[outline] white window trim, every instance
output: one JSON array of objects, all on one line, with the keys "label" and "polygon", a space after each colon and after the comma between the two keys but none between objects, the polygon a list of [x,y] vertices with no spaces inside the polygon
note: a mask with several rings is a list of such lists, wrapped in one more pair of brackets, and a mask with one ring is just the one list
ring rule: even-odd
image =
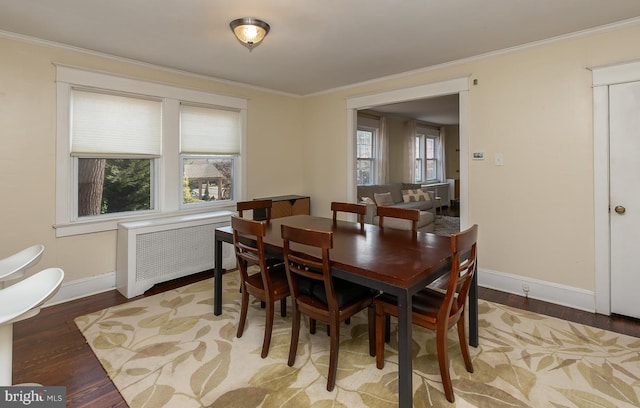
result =
[{"label": "white window trim", "polygon": [[[181,210],[210,210],[211,202],[189,203],[185,205],[183,195],[181,194],[179,198],[179,205]],[[180,154],[179,159],[180,175],[184,174],[184,157],[199,158],[206,158],[214,156],[222,156],[220,155],[194,154]],[[233,168],[232,170],[234,183],[235,185],[236,175],[239,170],[240,156],[234,156],[233,163]],[[238,201],[235,195],[238,191],[234,184],[233,193],[233,198],[229,201],[235,203]],[[182,193],[183,185],[183,181],[181,177],[180,184],[180,192]],[[235,211],[235,207],[233,208],[229,208],[230,211]]]},{"label": "white window trim", "polygon": [[416,132],[415,137],[419,142],[418,145],[419,147],[417,148],[415,161],[420,164],[420,175],[421,175],[420,179],[416,178],[415,183],[422,183],[426,173],[426,157],[425,153],[426,135]]},{"label": "white window trim", "polygon": [[[443,141],[440,129],[436,127],[428,125],[418,125],[416,131],[416,137],[422,136],[423,140],[422,141],[422,166],[423,180],[416,180],[416,183],[426,183],[430,184],[444,182],[442,157],[443,159],[442,149]],[[432,179],[425,179],[427,172],[427,160],[435,160],[436,162],[436,178]],[[428,138],[434,140],[434,158],[428,159],[426,153],[426,142]]]},{"label": "white window trim", "polygon": [[[159,157],[145,157],[152,161],[152,171],[151,169],[152,179],[157,182],[151,184],[151,209],[143,210],[120,212],[106,214],[82,216],[82,218],[73,218],[71,223],[80,223],[85,224],[89,222],[101,222],[112,219],[117,220],[126,218],[128,219],[133,217],[137,218],[147,216],[153,216],[158,214],[157,206],[158,200],[157,186],[159,163]],[[75,212],[74,208],[78,202],[78,190],[74,187],[78,185],[78,173],[79,159],[91,156],[83,155],[72,155],[70,162],[71,166],[72,192],[71,190],[72,198],[71,204],[74,206],[70,209],[73,217]],[[126,157],[129,158],[140,158],[138,157]]]},{"label": "white window trim", "polygon": [[[241,154],[236,160],[234,179],[234,197],[241,197],[245,195],[246,165],[244,154],[246,150],[247,107],[248,103],[246,99],[222,95],[130,78],[63,65],[56,64],[56,84],[57,92],[56,191],[55,228],[57,237],[115,230],[119,222],[126,220],[131,221],[180,214],[208,212],[215,210],[224,210],[235,209],[235,200],[218,205],[202,206],[181,210],[183,181],[180,171],[179,136],[179,107],[181,101],[192,102],[240,110],[241,130]],[[147,96],[163,99],[162,156],[158,159],[155,187],[156,209],[150,214],[129,214],[97,220],[74,220],[74,183],[73,160],[70,154],[70,93],[73,86],[78,86]]]},{"label": "white window trim", "polygon": [[356,162],[366,160],[370,162],[371,174],[371,185],[378,183],[378,178],[376,170],[378,166],[377,160],[379,160],[376,155],[378,139],[379,127],[372,126],[368,125],[361,125],[357,127],[357,131],[364,131],[372,133],[371,154],[371,158],[364,158],[356,157]]}]

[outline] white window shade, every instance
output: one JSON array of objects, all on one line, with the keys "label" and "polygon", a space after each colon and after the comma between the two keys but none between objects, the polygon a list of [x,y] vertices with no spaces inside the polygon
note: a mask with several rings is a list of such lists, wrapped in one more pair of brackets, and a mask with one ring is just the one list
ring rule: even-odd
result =
[{"label": "white window shade", "polygon": [[180,150],[182,154],[213,154],[236,155],[240,154],[240,112],[238,111],[220,109],[182,104],[180,109],[180,135],[181,141]]},{"label": "white window shade", "polygon": [[97,154],[104,155],[133,154],[152,155],[156,156],[161,154],[161,126],[162,106],[161,101],[79,90],[72,90],[72,123],[71,152],[75,154]]}]

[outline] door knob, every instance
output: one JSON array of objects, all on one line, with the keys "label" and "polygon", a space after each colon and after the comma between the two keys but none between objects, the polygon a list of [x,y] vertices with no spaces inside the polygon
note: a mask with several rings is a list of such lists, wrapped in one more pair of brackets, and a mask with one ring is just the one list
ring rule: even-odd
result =
[{"label": "door knob", "polygon": [[621,215],[625,213],[626,212],[626,208],[623,206],[617,205],[614,209],[616,213]]}]

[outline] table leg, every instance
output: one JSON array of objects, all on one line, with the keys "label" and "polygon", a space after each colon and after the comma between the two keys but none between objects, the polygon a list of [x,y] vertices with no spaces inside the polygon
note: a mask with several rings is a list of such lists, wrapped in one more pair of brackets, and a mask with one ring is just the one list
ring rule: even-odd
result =
[{"label": "table leg", "polygon": [[403,294],[397,297],[398,307],[398,350],[399,392],[399,407],[412,407],[412,313],[412,298],[406,290]]},{"label": "table leg", "polygon": [[222,249],[223,241],[215,237],[215,249],[214,256],[215,260],[214,281],[213,304],[214,302],[214,315],[221,315],[222,311],[222,277],[223,273],[222,262],[223,258]]}]

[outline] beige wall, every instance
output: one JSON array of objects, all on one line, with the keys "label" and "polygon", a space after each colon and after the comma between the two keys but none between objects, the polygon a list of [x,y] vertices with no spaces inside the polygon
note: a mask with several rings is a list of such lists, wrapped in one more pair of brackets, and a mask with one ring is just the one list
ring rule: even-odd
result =
[{"label": "beige wall", "polygon": [[[632,60],[640,58],[640,27],[636,26],[581,38],[571,39],[464,63],[367,84],[309,99],[305,103],[322,111],[330,106],[340,112],[335,117],[323,116],[343,138],[347,138],[346,124],[340,129],[336,124],[343,120],[347,98],[440,81],[463,76],[478,80],[478,86],[469,85],[469,151],[484,150],[488,159],[483,161],[472,161],[465,157],[469,165],[469,221],[480,225],[480,268],[588,290],[594,290],[593,151],[591,74],[587,67]],[[322,171],[347,189],[341,166],[325,167],[319,162],[318,167],[309,169],[309,175]],[[347,198],[347,191],[340,197],[329,197],[319,188],[313,190],[315,209],[326,208],[331,198]],[[500,167],[493,165],[493,157],[496,152],[503,153],[505,165]],[[324,153],[339,149],[346,141],[338,139],[335,146],[324,146]],[[304,117],[309,121],[320,120],[314,109],[309,109]],[[311,127],[309,137],[312,141],[320,136],[321,132]]]},{"label": "beige wall", "polygon": [[0,37],[0,122],[2,135],[0,141],[0,184],[2,191],[0,222],[3,232],[0,236],[0,257],[8,255],[32,244],[41,243],[45,245],[45,252],[37,268],[56,266],[63,268],[66,274],[65,281],[77,280],[115,271],[116,231],[61,238],[55,238],[54,223],[55,187],[55,143],[56,139],[55,72],[54,62],[104,71],[116,74],[209,91],[248,99],[248,162],[247,197],[308,193],[303,172],[304,152],[302,110],[299,99],[295,98],[167,71],[67,50],[36,45]]},{"label": "beige wall", "polygon": [[388,145],[389,153],[388,158],[389,176],[388,183],[399,182],[414,182],[411,180],[407,180],[405,176],[409,174],[408,171],[404,171],[402,164],[405,163],[406,150],[407,148],[405,139],[408,131],[406,119],[392,117],[388,117],[387,121],[388,125]]},{"label": "beige wall", "polygon": [[[0,254],[8,254],[33,243],[42,242],[47,249],[39,267],[60,266],[67,272],[66,281],[95,276],[115,270],[115,232],[56,239],[52,226],[54,218],[55,89],[53,61],[249,99],[248,122],[248,172],[247,189],[249,197],[289,193],[310,195],[312,214],[329,215],[329,202],[348,198],[347,149],[354,142],[348,138],[346,98],[466,76],[479,82],[469,90],[469,151],[485,150],[487,161],[469,161],[469,220],[480,225],[480,269],[502,272],[588,290],[594,290],[593,162],[591,74],[587,67],[626,61],[640,58],[640,26],[582,37],[357,86],[301,99],[75,52],[0,38],[0,119],[2,135],[0,146],[0,184],[3,194],[0,214],[3,231],[0,242]],[[492,165],[495,152],[504,153],[504,167]]]}]

